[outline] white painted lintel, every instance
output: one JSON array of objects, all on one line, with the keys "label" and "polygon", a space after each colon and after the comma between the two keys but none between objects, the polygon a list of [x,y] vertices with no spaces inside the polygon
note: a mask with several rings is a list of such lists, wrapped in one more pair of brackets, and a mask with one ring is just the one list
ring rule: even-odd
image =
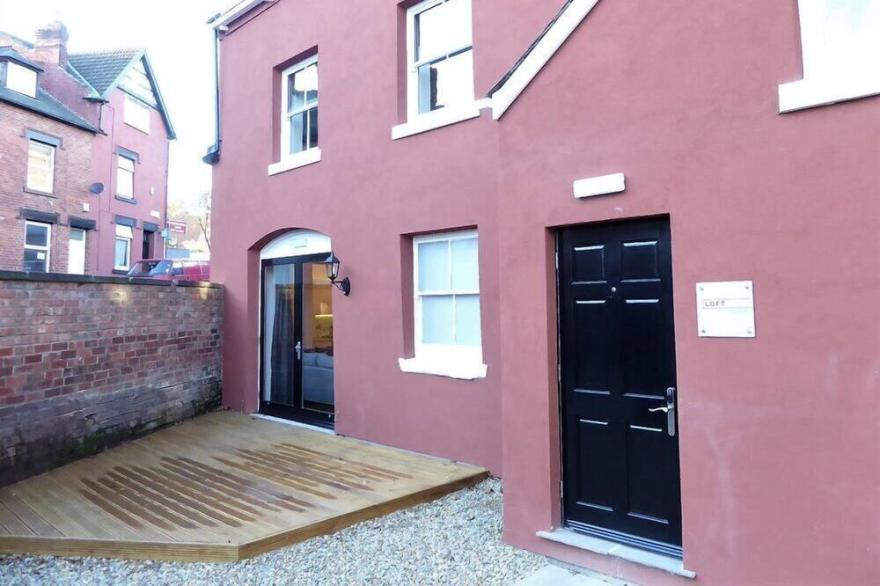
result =
[{"label": "white painted lintel", "polygon": [[573,186],[574,197],[578,199],[601,195],[605,195],[623,192],[626,188],[625,181],[625,175],[622,173],[616,173],[607,175],[583,179],[574,181]]}]

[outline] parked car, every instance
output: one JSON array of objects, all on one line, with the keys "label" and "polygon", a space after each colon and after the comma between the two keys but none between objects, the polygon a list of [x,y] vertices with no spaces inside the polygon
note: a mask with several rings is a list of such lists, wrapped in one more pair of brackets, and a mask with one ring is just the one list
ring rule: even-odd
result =
[{"label": "parked car", "polygon": [[153,259],[149,260],[142,260],[135,263],[128,273],[130,277],[148,278],[165,280],[206,281],[210,279],[210,272],[209,263],[205,261],[195,261],[175,259]]}]

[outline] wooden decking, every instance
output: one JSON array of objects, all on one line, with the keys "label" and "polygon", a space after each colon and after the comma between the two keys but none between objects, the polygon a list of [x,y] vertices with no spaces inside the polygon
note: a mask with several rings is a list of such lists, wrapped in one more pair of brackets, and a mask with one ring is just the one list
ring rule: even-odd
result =
[{"label": "wooden decking", "polygon": [[234,561],[337,530],[354,523],[436,498],[479,480],[488,474],[483,469],[231,413],[215,413],[165,430],[0,490],[0,552],[191,561]]}]

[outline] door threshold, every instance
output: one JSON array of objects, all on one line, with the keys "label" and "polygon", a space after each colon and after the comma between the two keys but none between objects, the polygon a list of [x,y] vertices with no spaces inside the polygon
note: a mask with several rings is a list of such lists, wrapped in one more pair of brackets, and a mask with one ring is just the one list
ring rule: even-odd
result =
[{"label": "door threshold", "polygon": [[297,421],[259,413],[251,413],[251,417],[288,425],[298,427],[331,435],[336,435],[335,430],[333,429],[305,423]]},{"label": "door threshold", "polygon": [[619,558],[637,564],[661,570],[690,579],[696,578],[696,573],[690,570],[685,569],[682,560],[678,558],[648,551],[597,537],[582,534],[566,528],[561,528],[550,531],[540,531],[535,534],[540,538],[585,550],[602,555]]}]

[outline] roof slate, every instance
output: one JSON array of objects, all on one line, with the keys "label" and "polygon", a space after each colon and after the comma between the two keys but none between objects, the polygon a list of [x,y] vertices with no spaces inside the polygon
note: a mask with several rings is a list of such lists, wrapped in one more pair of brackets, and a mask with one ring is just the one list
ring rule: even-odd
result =
[{"label": "roof slate", "polygon": [[11,46],[0,46],[0,59],[10,59],[37,71],[42,71],[42,68],[26,59]]},{"label": "roof slate", "polygon": [[68,108],[44,90],[38,89],[36,99],[31,97],[0,86],[0,101],[8,103],[46,116],[91,132],[98,132],[90,123]]},{"label": "roof slate", "polygon": [[73,54],[69,56],[69,62],[75,69],[95,90],[99,95],[103,96],[133,59],[143,52],[136,49],[124,49],[122,50],[103,51],[89,53]]}]

